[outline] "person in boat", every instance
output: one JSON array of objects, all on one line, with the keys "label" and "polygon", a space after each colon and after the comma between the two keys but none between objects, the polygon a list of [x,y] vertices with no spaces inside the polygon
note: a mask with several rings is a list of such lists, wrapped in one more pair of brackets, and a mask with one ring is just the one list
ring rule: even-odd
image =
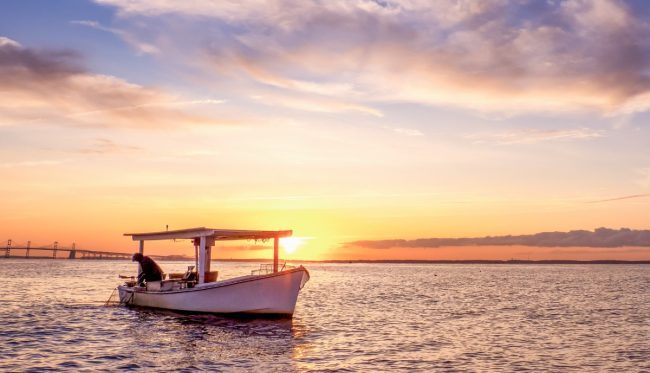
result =
[{"label": "person in boat", "polygon": [[163,272],[159,265],[151,258],[148,256],[144,256],[140,253],[135,253],[132,258],[132,261],[136,261],[140,264],[141,272],[138,277],[137,282],[139,285],[143,285],[145,282],[154,281],[161,281],[163,278]]}]

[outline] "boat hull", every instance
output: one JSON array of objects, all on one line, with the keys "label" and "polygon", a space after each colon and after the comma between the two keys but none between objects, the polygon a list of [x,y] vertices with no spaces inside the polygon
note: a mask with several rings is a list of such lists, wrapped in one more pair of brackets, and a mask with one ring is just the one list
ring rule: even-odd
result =
[{"label": "boat hull", "polygon": [[148,291],[144,288],[122,286],[118,287],[120,302],[127,305],[193,312],[207,313],[236,314],[293,315],[299,291],[309,279],[309,273],[304,267],[258,276],[245,276],[232,279],[199,285],[191,288],[168,291]]}]

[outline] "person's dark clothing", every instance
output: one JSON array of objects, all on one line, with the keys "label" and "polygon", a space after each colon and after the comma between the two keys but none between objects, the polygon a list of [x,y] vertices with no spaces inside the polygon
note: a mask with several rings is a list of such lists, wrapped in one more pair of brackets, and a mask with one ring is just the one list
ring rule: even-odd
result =
[{"label": "person's dark clothing", "polygon": [[138,283],[141,284],[145,282],[154,281],[158,281],[162,280],[163,276],[163,271],[159,266],[154,260],[147,256],[143,256],[142,258],[135,258],[140,264],[142,272],[138,277]]}]

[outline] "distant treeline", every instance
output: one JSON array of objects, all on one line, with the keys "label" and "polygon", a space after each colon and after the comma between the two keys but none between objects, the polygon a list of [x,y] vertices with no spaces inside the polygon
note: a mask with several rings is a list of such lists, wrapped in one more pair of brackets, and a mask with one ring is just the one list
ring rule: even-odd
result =
[{"label": "distant treeline", "polygon": [[546,232],[528,235],[489,236],[474,238],[426,238],[410,240],[401,239],[383,240],[364,240],[345,243],[347,247],[352,246],[382,249],[397,247],[427,247],[462,246],[510,246],[514,245],[546,247],[620,247],[627,246],[650,247],[650,230],[634,230],[626,228],[617,229],[598,228],[593,231],[585,230],[574,230],[567,232]]}]

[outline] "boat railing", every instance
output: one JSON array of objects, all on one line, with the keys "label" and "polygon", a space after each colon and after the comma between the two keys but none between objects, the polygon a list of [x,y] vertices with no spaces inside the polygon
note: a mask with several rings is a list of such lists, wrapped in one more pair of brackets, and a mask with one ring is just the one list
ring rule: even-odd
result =
[{"label": "boat railing", "polygon": [[[274,272],[273,269],[273,265],[272,263],[269,263],[265,264],[260,264],[260,268],[256,270],[251,270],[251,275],[264,275],[269,274]],[[295,266],[287,265],[286,262],[278,265],[278,270],[279,272],[284,270],[291,269],[295,268]]]}]

